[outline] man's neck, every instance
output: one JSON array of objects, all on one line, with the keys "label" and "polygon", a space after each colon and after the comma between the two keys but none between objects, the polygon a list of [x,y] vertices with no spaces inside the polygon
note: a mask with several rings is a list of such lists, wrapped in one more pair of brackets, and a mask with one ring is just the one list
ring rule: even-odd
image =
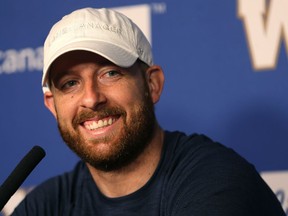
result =
[{"label": "man's neck", "polygon": [[132,193],[136,191],[142,187],[147,183],[154,173],[158,165],[161,158],[162,148],[164,141],[164,131],[158,126],[151,141],[141,155],[132,163],[124,168],[120,170],[108,172],[97,170],[89,164],[87,164],[89,170],[96,184],[99,189],[104,195],[108,197],[113,198],[124,196]]}]

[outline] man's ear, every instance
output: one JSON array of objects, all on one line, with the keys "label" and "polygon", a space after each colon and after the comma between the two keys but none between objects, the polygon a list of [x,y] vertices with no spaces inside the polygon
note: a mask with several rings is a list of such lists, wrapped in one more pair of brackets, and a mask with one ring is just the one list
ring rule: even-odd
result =
[{"label": "man's ear", "polygon": [[164,84],[164,80],[165,80],[163,71],[161,67],[157,65],[152,65],[154,66],[149,67],[146,72],[147,82],[149,87],[152,100],[154,104],[158,102],[160,98],[163,88]]},{"label": "man's ear", "polygon": [[54,97],[52,93],[53,92],[48,91],[44,93],[44,103],[45,105],[50,111],[54,116],[56,118],[57,118],[56,115],[57,117],[56,110],[54,101]]}]

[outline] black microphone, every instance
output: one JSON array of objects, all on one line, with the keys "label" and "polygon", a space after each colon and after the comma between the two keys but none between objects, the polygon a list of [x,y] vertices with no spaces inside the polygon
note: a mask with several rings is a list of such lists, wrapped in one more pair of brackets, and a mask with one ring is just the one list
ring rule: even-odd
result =
[{"label": "black microphone", "polygon": [[23,158],[18,164],[12,172],[0,187],[0,211],[2,210],[5,205],[20,186],[32,171],[45,156],[46,154],[44,150],[44,149],[39,146],[34,146]]}]

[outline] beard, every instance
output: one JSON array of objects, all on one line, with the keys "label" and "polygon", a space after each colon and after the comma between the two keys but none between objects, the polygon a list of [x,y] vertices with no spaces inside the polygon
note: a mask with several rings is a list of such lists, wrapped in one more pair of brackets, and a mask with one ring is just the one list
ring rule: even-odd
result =
[{"label": "beard", "polygon": [[[127,120],[127,114],[123,108],[119,107],[106,107],[96,111],[88,110],[80,112],[72,121],[73,130],[69,129],[58,117],[58,128],[62,138],[69,148],[77,154],[83,161],[88,163],[96,169],[108,172],[118,170],[132,163],[144,150],[152,139],[156,122],[154,107],[150,94],[146,93],[142,100],[138,100],[141,101],[131,113],[130,120]],[[88,140],[82,137],[78,129],[80,123],[96,116],[100,117],[117,116],[123,119],[123,126],[120,132],[114,134],[112,133],[108,136],[98,139]],[[101,143],[101,144],[109,145],[109,152],[101,152],[96,145]]]}]

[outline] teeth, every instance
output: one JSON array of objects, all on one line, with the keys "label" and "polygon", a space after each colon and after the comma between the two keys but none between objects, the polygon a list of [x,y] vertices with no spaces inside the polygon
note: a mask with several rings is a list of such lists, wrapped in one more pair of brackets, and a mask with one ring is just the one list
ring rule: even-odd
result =
[{"label": "teeth", "polygon": [[103,120],[99,120],[98,123],[98,127],[103,127]]},{"label": "teeth", "polygon": [[111,117],[108,121],[108,124],[111,125],[113,121]]},{"label": "teeth", "polygon": [[114,122],[115,122],[115,119],[110,118],[107,120],[106,118],[103,122],[103,120],[99,120],[98,122],[96,121],[91,122],[93,123],[87,124],[85,125],[86,129],[93,130],[103,127],[110,125]]},{"label": "teeth", "polygon": [[[90,125],[89,129],[92,129],[97,127],[97,123],[95,121]],[[89,126],[89,125],[88,124],[88,126]]]}]

